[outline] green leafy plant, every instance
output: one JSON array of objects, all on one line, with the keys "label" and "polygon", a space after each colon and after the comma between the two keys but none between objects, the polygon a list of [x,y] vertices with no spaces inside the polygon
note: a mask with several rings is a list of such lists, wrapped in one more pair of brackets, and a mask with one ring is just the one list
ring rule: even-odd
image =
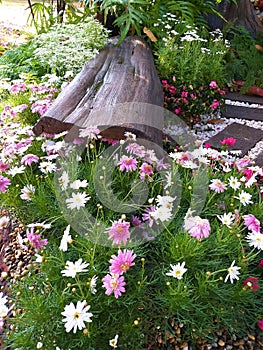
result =
[{"label": "green leafy plant", "polygon": [[88,17],[81,25],[73,24],[55,25],[46,33],[40,34],[34,37],[28,42],[14,49],[7,50],[0,58],[0,76],[8,77],[12,79],[18,79],[21,73],[30,73],[38,77],[52,73],[63,76],[65,72],[71,70],[75,73],[79,72],[85,64],[97,54],[99,50],[105,46],[108,35],[108,31],[97,21],[92,17]]},{"label": "green leafy plant", "polygon": [[[163,39],[164,43],[160,45],[156,51],[157,61],[156,59],[156,64],[159,74],[163,77],[170,77],[174,75],[178,80],[187,85],[191,85],[195,86],[204,84],[207,85],[213,80],[217,81],[219,85],[223,86],[226,81],[225,70],[224,66],[225,62],[225,55],[228,50],[227,45],[220,31],[208,33],[210,34],[200,32],[197,28],[182,26],[182,23],[175,20],[175,27],[169,26],[169,33],[171,33],[169,37]],[[179,28],[179,32],[177,32],[177,27]],[[183,30],[182,36],[181,34],[181,30]]]},{"label": "green leafy plant", "polygon": [[240,80],[245,81],[241,91],[244,92],[250,87],[254,85],[258,87],[263,87],[263,66],[262,62],[263,56],[263,52],[258,49],[256,45],[259,45],[259,49],[262,44],[262,38],[258,37],[257,38],[253,38],[250,32],[249,32],[243,27],[238,27],[236,28],[228,29],[228,33],[230,44],[231,49],[226,57],[226,66],[225,64],[226,73],[228,77],[230,86],[232,81]]}]

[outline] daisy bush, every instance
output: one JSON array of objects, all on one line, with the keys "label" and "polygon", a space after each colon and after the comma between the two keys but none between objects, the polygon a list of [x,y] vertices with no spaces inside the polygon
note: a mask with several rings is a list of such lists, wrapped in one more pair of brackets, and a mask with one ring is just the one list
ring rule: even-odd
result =
[{"label": "daisy bush", "polygon": [[[58,77],[53,74],[36,81],[30,74],[21,76],[15,80],[5,79],[1,81],[0,180],[0,198],[3,215],[0,219],[0,235],[17,217],[21,220],[15,240],[20,250],[15,255],[30,256],[31,260],[20,276],[1,272],[0,311],[0,333],[9,349],[72,349],[148,349],[156,344],[157,333],[166,337],[175,321],[183,329],[182,340],[194,342],[199,338],[215,339],[215,331],[224,329],[232,335],[241,336],[263,330],[262,284],[263,254],[262,224],[263,220],[263,171],[247,157],[241,157],[235,146],[235,138],[222,139],[216,150],[196,140],[189,142],[164,141],[163,148],[126,131],[123,140],[105,138],[97,127],[85,128],[75,127],[68,132],[35,136],[32,129],[35,120],[43,114],[73,74],[64,72]],[[208,79],[209,88],[220,94],[217,81]]]},{"label": "daisy bush", "polygon": [[[81,129],[72,142],[67,142],[67,134],[34,136],[30,126],[22,126],[13,115],[4,118],[4,126],[1,132],[1,171],[0,186],[2,206],[16,211],[23,220],[24,227],[19,236],[20,248],[26,250],[30,248],[34,250],[31,267],[8,287],[1,289],[2,331],[8,345],[14,349],[42,348],[47,349],[107,349],[111,347],[126,349],[145,349],[155,341],[157,331],[165,333],[169,328],[171,319],[175,319],[184,327],[184,339],[193,341],[198,337],[213,337],[215,330],[224,328],[232,334],[241,335],[262,328],[262,288],[261,281],[263,261],[262,208],[262,169],[254,166],[248,158],[240,158],[237,151],[230,150],[235,146],[235,138],[223,139],[216,150],[210,148],[208,144],[197,146],[193,149],[171,143],[165,144],[166,156],[160,156],[156,150],[127,132],[125,141],[104,139],[97,128]],[[11,300],[11,309],[6,299]]]}]

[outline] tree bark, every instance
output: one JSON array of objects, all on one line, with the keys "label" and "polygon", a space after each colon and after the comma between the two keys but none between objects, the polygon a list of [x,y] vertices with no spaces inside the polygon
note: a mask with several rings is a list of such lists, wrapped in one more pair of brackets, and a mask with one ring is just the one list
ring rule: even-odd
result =
[{"label": "tree bark", "polygon": [[263,27],[262,23],[257,16],[253,5],[250,0],[237,0],[237,6],[233,1],[223,0],[216,6],[216,10],[224,17],[226,21],[225,21],[218,16],[214,15],[208,15],[208,23],[211,29],[223,29],[223,27],[227,22],[235,25],[236,26],[240,26],[238,25],[244,26],[247,30],[251,32],[254,37],[256,34],[263,31]]},{"label": "tree bark", "polygon": [[148,139],[160,145],[162,144],[163,117],[162,113],[163,101],[163,90],[153,62],[152,52],[144,40],[138,37],[127,37],[119,46],[109,45],[87,64],[66,88],[61,92],[51,107],[34,127],[33,131],[37,136],[43,132],[52,133],[59,133],[65,130],[70,130],[74,125],[78,128],[98,127],[105,138],[122,139],[126,130],[134,132],[139,137]]}]

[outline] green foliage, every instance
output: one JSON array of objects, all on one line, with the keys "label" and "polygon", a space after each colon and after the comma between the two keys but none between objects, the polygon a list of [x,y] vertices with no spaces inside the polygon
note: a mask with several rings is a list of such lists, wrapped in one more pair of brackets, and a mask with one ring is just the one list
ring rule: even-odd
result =
[{"label": "green foliage", "polygon": [[28,42],[6,52],[0,58],[0,76],[4,77],[8,77],[12,79],[18,79],[21,73],[30,73],[39,78],[46,74],[55,73],[62,76],[68,71],[73,70],[74,74],[79,72],[85,64],[97,54],[105,45],[108,34],[108,31],[97,21],[93,17],[88,17],[81,25],[71,24],[67,24],[63,25],[59,24],[50,28],[49,32],[38,35],[33,38]]},{"label": "green foliage", "polygon": [[196,86],[201,85],[208,85],[212,80],[216,80],[222,87],[226,81],[224,66],[225,62],[224,58],[227,51],[226,45],[221,33],[219,32],[206,33],[198,31],[198,29],[194,27],[190,28],[183,27],[183,35],[180,33],[183,24],[175,22],[176,26],[172,29],[168,29],[172,35],[167,39],[162,40],[166,42],[158,48],[156,52],[157,59],[156,63],[159,74],[163,77],[172,77],[173,75],[184,84]]},{"label": "green foliage", "polygon": [[249,32],[243,27],[236,27],[238,28],[233,28],[228,31],[229,38],[231,49],[226,57],[226,63],[225,67],[228,78],[230,83],[235,80],[243,80],[244,82],[242,89],[243,93],[249,87],[254,85],[258,87],[263,87],[263,52],[257,49],[255,45],[263,45],[262,38],[253,38],[250,32]]}]

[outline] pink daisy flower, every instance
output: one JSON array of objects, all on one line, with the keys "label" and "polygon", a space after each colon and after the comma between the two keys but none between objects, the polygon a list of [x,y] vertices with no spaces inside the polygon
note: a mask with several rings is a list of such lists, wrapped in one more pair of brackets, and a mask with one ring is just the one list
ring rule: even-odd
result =
[{"label": "pink daisy flower", "polygon": [[0,171],[4,172],[9,168],[9,164],[5,163],[4,163],[0,161]]},{"label": "pink daisy flower", "polygon": [[153,169],[151,165],[147,163],[143,163],[140,168],[140,179],[144,179],[152,174],[153,174]]},{"label": "pink daisy flower", "polygon": [[112,255],[111,259],[109,261],[110,265],[111,264],[110,268],[110,272],[113,274],[121,275],[122,274],[128,270],[131,266],[135,265],[136,264],[132,261],[136,258],[136,254],[135,253],[134,255],[132,250],[126,250],[126,248],[123,252],[120,250],[118,251],[118,255]]},{"label": "pink daisy flower", "polygon": [[211,184],[209,186],[210,189],[218,193],[221,193],[225,191],[227,187],[227,185],[225,183],[218,179],[213,179],[212,181],[211,179]]},{"label": "pink daisy flower", "polygon": [[106,288],[106,290],[105,294],[109,296],[112,292],[114,293],[114,297],[117,299],[121,294],[125,292],[125,288],[123,287],[127,284],[126,283],[123,276],[116,275],[112,274],[114,275],[107,274],[102,280],[103,284],[102,288]]},{"label": "pink daisy flower", "polygon": [[127,172],[136,170],[137,166],[137,161],[136,159],[132,157],[128,157],[124,155],[123,155],[118,163],[119,167],[120,167],[120,171],[122,171],[122,173],[125,169],[126,171]]},{"label": "pink daisy flower", "polygon": [[3,193],[5,193],[7,189],[7,188],[11,183],[10,179],[6,178],[7,177],[0,176],[0,191]]},{"label": "pink daisy flower", "polygon": [[27,165],[30,166],[33,164],[31,163],[37,163],[39,161],[39,157],[36,155],[32,154],[28,154],[24,156],[23,156],[21,160],[21,164]]},{"label": "pink daisy flower", "polygon": [[28,228],[26,232],[27,236],[27,237],[32,246],[37,249],[41,249],[46,245],[48,244],[48,240],[46,239],[41,239],[41,234],[35,234],[34,231],[34,227],[31,227],[30,232]]},{"label": "pink daisy flower", "polygon": [[189,217],[185,219],[184,228],[190,235],[192,237],[194,237],[198,239],[199,240],[203,238],[208,238],[210,234],[211,229],[209,221],[206,219],[202,219],[202,218],[198,216],[193,216],[195,217]]},{"label": "pink daisy flower", "polygon": [[243,215],[244,223],[244,225],[248,227],[248,230],[259,232],[260,230],[260,222],[255,216],[251,214],[246,214],[248,215]]},{"label": "pink daisy flower", "polygon": [[109,230],[109,239],[113,240],[113,244],[115,244],[120,245],[123,241],[123,244],[126,244],[128,238],[129,239],[130,238],[130,234],[129,230],[130,224],[129,222],[126,222],[121,219],[117,220],[119,221],[114,221],[110,229]]}]

